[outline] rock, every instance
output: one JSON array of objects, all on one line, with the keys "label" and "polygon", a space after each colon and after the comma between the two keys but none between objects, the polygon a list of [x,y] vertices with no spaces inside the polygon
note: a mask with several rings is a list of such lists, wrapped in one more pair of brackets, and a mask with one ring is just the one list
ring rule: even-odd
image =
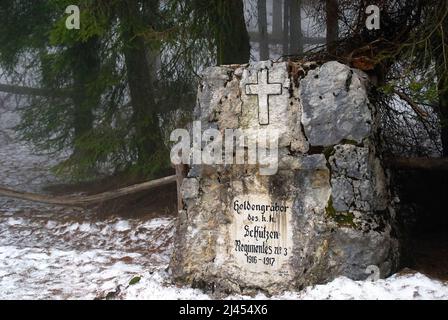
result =
[{"label": "rock", "polygon": [[336,62],[327,62],[319,68],[310,71],[306,77],[300,83],[300,98],[303,106],[302,121],[305,133],[311,146],[329,146],[337,144],[345,140],[351,140],[359,143],[371,134],[371,126],[372,120],[366,90],[364,83],[364,79],[360,76],[361,72],[355,72],[347,66]]},{"label": "rock", "polygon": [[260,163],[201,165],[193,165],[182,185],[184,208],[179,216],[175,243],[170,268],[175,281],[181,284],[193,285],[220,295],[229,293],[254,294],[259,290],[274,294],[332,280],[339,276],[346,276],[356,280],[367,278],[366,267],[377,265],[384,277],[396,269],[398,258],[397,240],[393,236],[393,205],[388,188],[388,179],[375,152],[377,143],[374,139],[374,113],[370,110],[365,81],[362,73],[336,62],[330,62],[316,68],[302,67],[309,73],[294,83],[286,63],[274,63],[269,61],[245,66],[217,67],[206,70],[198,95],[198,104],[194,113],[205,128],[214,127],[224,134],[226,129],[238,129],[254,139],[260,131],[279,132],[276,172],[267,175],[262,172]]},{"label": "rock", "polygon": [[181,194],[183,199],[192,199],[198,196],[199,190],[199,183],[197,179],[195,178],[187,178],[183,180],[181,188]]}]

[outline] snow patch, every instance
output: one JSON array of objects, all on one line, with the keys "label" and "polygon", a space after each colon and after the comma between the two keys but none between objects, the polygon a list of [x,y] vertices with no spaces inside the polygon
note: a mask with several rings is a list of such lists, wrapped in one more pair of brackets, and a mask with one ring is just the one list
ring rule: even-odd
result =
[{"label": "snow patch", "polygon": [[116,223],[114,227],[116,231],[121,232],[129,230],[131,228],[128,222],[129,221],[121,220]]},{"label": "snow patch", "polygon": [[[410,300],[426,300],[430,299],[439,300],[444,300],[448,299],[448,284],[443,282],[431,279],[420,273],[414,273],[401,275],[397,274],[386,279],[382,279],[374,282],[368,281],[355,281],[344,277],[340,277],[326,284],[308,287],[299,292],[286,292],[282,294],[268,297],[261,292],[254,296],[232,295],[225,298],[232,300],[265,300],[269,299],[278,300]],[[162,271],[156,272],[148,272],[143,275],[141,281],[134,285],[127,285],[123,291],[118,297],[122,299],[149,299],[153,300],[170,299],[181,299],[196,300],[213,299],[213,297],[204,293],[200,290],[184,287],[180,288],[172,284],[167,273]]]}]

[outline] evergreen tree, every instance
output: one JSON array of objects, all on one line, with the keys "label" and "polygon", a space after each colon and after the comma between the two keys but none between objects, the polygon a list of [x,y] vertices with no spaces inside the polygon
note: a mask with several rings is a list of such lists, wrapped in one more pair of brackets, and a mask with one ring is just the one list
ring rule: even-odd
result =
[{"label": "evergreen tree", "polygon": [[[81,15],[80,30],[67,30],[65,8],[74,2],[67,0],[48,0],[35,2],[30,0],[6,0],[0,4],[1,31],[0,64],[8,73],[12,86],[2,86],[26,94],[26,103],[21,106],[22,122],[18,128],[24,139],[31,142],[40,150],[47,152],[71,151],[71,156],[56,167],[56,172],[77,179],[93,179],[100,173],[127,171],[148,178],[164,174],[170,167],[167,144],[169,132],[187,119],[194,105],[198,70],[213,63],[236,63],[249,61],[249,41],[245,25],[242,1],[214,1],[207,3],[174,0],[161,3],[157,0],[101,1],[77,0]],[[212,33],[207,32],[193,20],[192,16],[201,17],[201,21],[206,21]],[[25,90],[24,83],[30,81],[36,87]],[[17,68],[21,68],[20,77],[15,77]],[[32,62],[24,67],[23,60]]]}]

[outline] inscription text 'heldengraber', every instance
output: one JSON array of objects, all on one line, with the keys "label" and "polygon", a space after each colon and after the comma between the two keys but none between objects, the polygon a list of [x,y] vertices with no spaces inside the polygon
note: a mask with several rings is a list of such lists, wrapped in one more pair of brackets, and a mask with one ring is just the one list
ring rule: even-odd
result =
[{"label": "inscription text 'heldengraber'", "polygon": [[260,194],[234,198],[232,204],[232,210],[234,215],[233,234],[233,254],[237,263],[245,265],[248,269],[256,271],[279,271],[284,270],[283,266],[287,261],[291,252],[291,243],[289,234],[291,213],[291,205],[283,201],[278,201],[272,200],[269,196]]}]

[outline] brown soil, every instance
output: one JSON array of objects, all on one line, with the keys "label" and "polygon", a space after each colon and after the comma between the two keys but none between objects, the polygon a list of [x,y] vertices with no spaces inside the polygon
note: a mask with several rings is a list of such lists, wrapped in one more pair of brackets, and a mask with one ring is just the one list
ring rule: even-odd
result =
[{"label": "brown soil", "polygon": [[411,251],[412,259],[409,263],[409,267],[412,269],[427,275],[432,278],[436,278],[444,281],[448,281],[448,232],[437,231],[439,232],[435,232],[422,234],[414,238],[411,245]]}]

